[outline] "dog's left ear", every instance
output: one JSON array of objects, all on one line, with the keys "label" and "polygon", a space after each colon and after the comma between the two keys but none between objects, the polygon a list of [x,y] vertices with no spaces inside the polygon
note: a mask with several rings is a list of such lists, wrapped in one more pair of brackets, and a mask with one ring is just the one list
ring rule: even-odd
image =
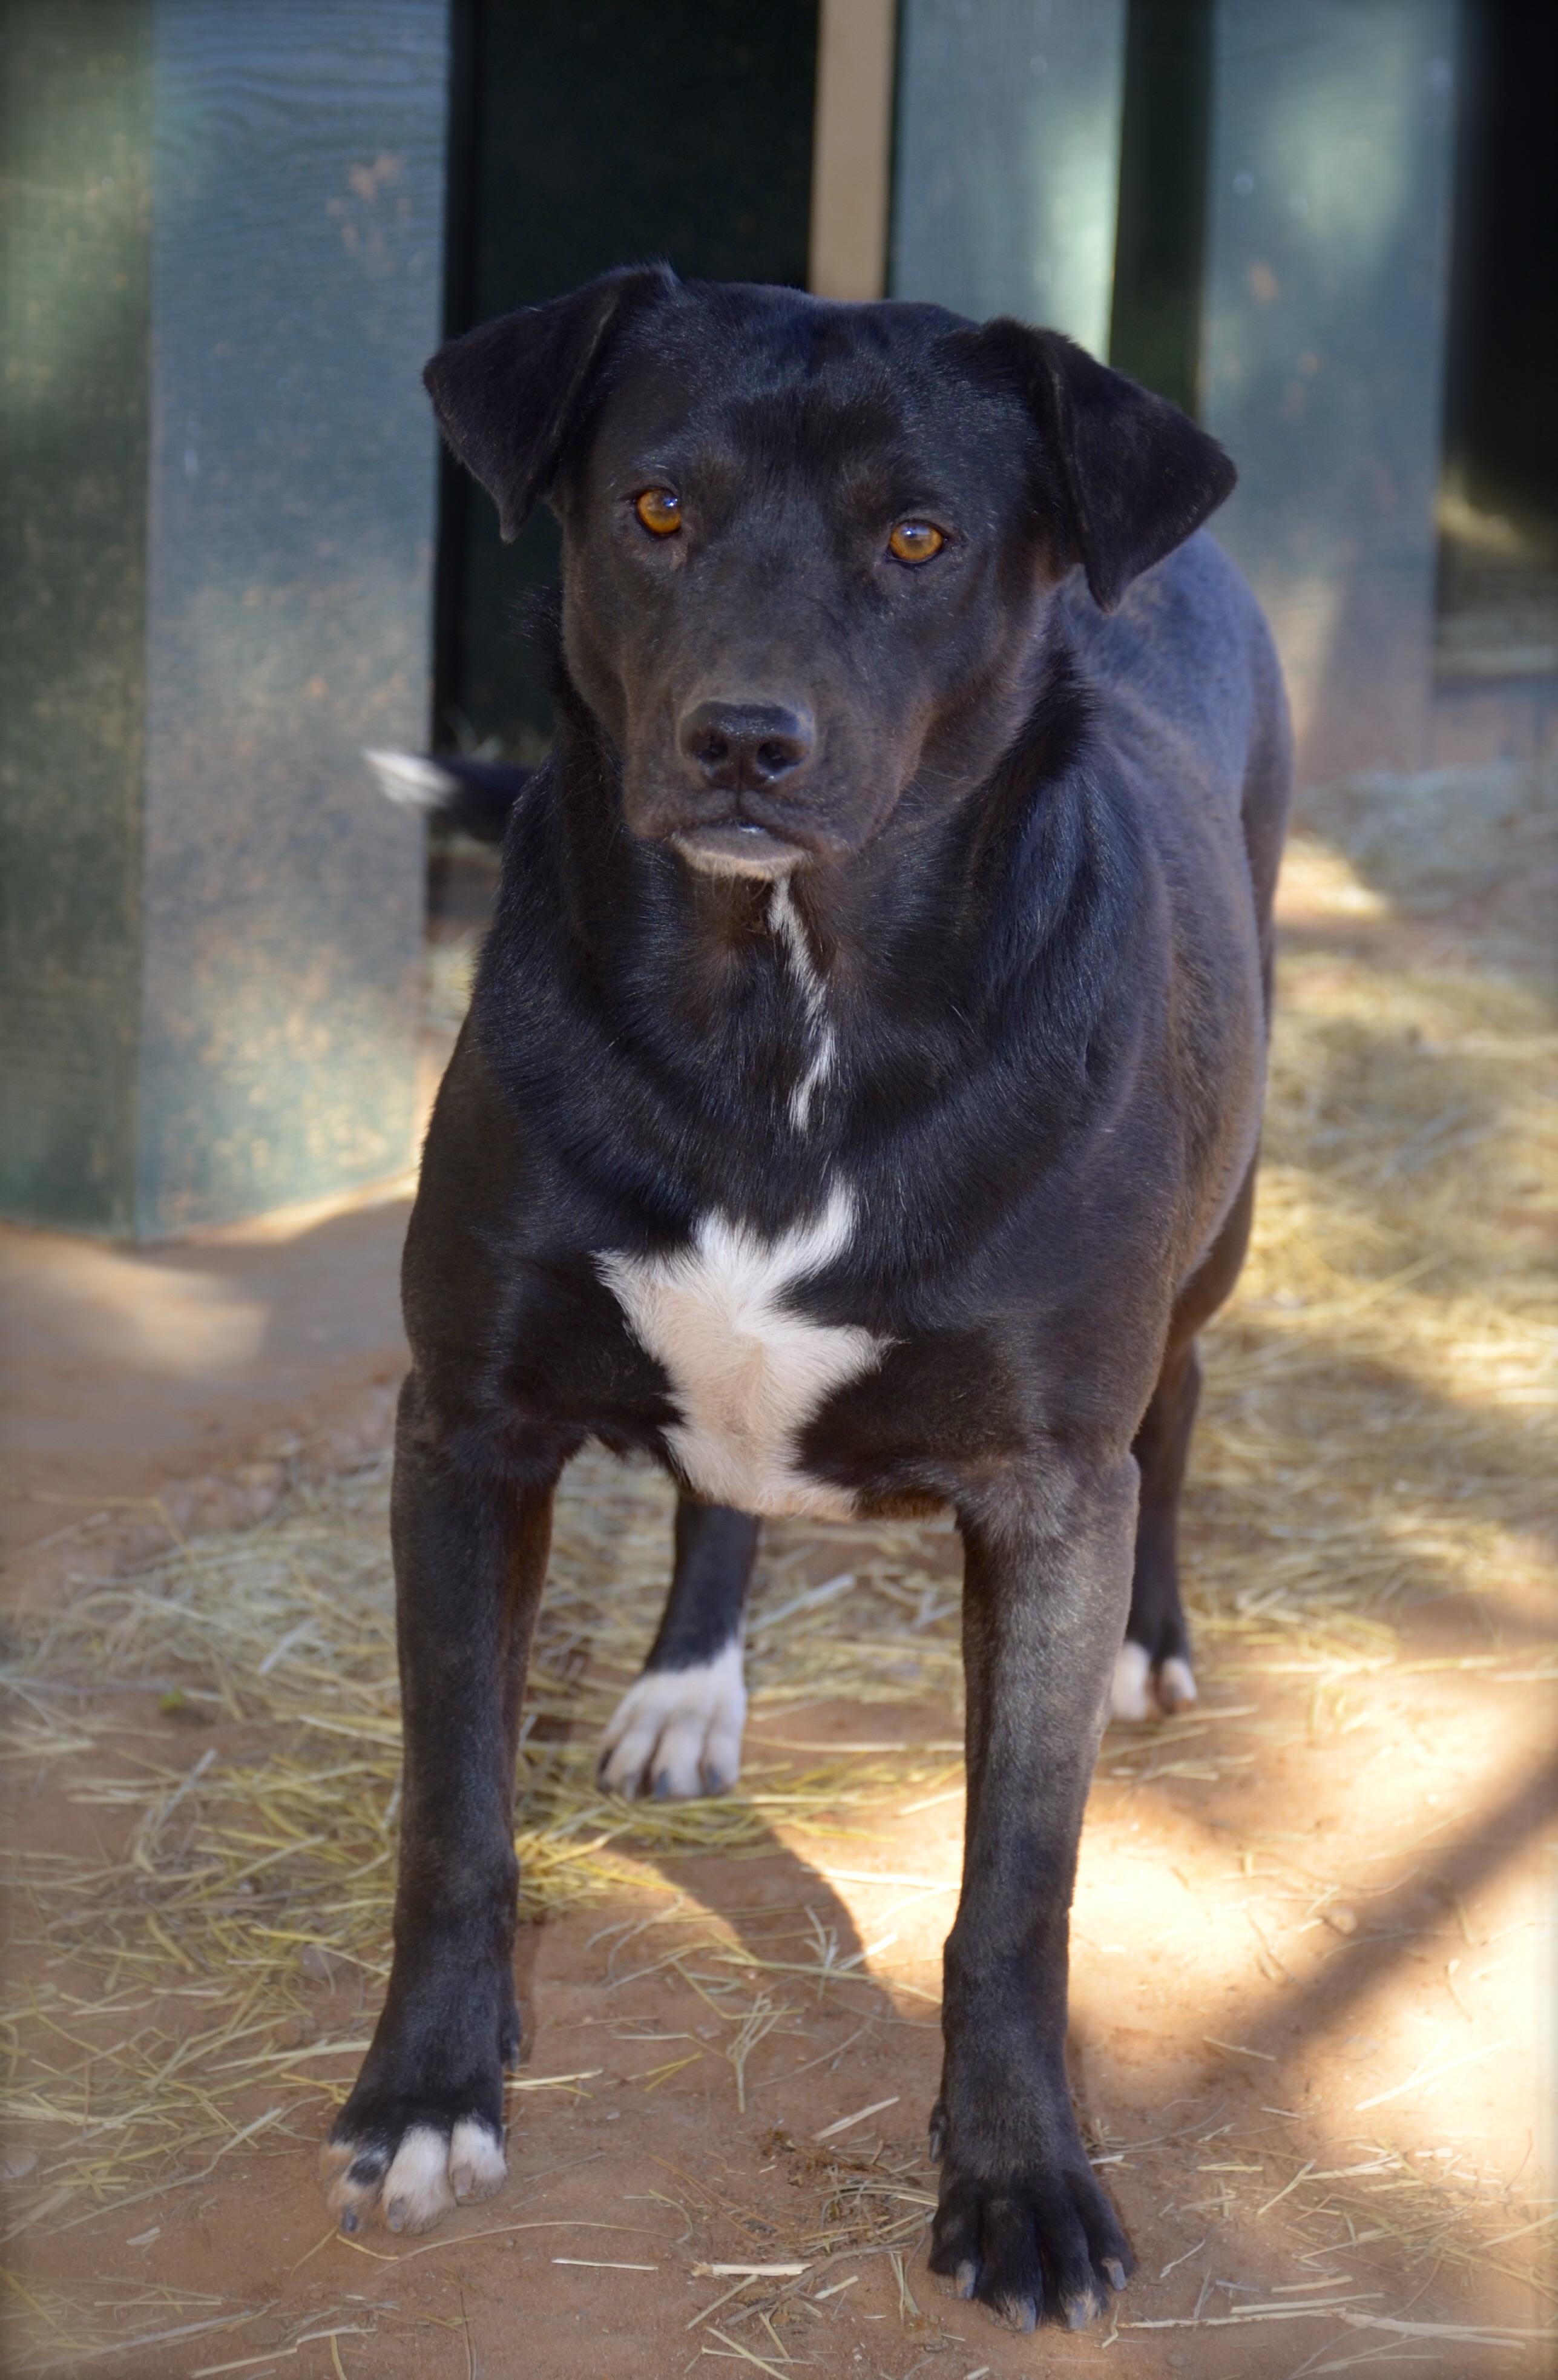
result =
[{"label": "dog's left ear", "polygon": [[504,315],[448,343],[430,359],[422,375],[450,448],[497,503],[502,540],[512,542],[554,480],[615,338],[628,319],[678,285],[669,266],[654,265],[616,270],[560,298]]},{"label": "dog's left ear", "polygon": [[1004,384],[1019,388],[1036,427],[1058,491],[1071,562],[1081,562],[1091,591],[1102,610],[1111,610],[1132,579],[1173,551],[1229,495],[1237,480],[1234,466],[1223,448],[1172,404],[1100,363],[1067,336],[1001,318],[972,335],[980,361],[995,364]]}]

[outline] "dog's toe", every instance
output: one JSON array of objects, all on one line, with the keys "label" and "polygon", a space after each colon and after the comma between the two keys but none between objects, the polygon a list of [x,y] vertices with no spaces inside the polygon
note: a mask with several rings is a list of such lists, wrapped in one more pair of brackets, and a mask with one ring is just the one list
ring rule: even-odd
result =
[{"label": "dog's toe", "polygon": [[1128,1637],[1117,1657],[1111,1683],[1110,1708],[1114,1719],[1139,1724],[1157,1715],[1171,1717],[1194,1706],[1199,1691],[1190,1661],[1180,1655],[1171,1655],[1155,1664],[1146,1647]]},{"label": "dog's toe", "polygon": [[327,2204],[342,2231],[349,2236],[362,2228],[378,2209],[381,2183],[390,2163],[389,2150],[380,2147],[363,2147],[354,2142],[327,2142],[320,2152],[320,2176]]},{"label": "dog's toe", "polygon": [[491,2196],[501,2187],[507,2171],[502,2145],[479,2119],[466,2118],[455,2122],[450,2140],[447,2162],[448,2181],[457,2201],[480,2200]]},{"label": "dog's toe", "polygon": [[483,2118],[467,2116],[456,2119],[449,2130],[425,2122],[408,2124],[396,2137],[369,2141],[349,2137],[327,2142],[321,2154],[321,2174],[327,2204],[344,2233],[354,2235],[377,2219],[394,2233],[418,2233],[433,2228],[458,2202],[490,2197],[506,2177],[506,2163],[501,2138]]},{"label": "dog's toe", "polygon": [[1165,1715],[1171,1716],[1193,1706],[1198,1698],[1198,1689],[1190,1661],[1174,1655],[1164,1660],[1154,1675],[1153,1684],[1157,1702]]}]

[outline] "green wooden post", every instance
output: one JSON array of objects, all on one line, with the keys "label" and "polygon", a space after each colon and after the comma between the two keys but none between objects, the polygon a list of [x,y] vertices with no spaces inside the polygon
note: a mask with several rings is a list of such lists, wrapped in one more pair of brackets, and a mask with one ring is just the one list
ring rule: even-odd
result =
[{"label": "green wooden post", "polygon": [[1216,0],[1201,417],[1237,458],[1241,484],[1214,528],[1250,577],[1273,621],[1292,693],[1301,772],[1318,779],[1371,764],[1420,768],[1431,759],[1435,529],[1448,270],[1456,0]]},{"label": "green wooden post", "polygon": [[892,296],[940,302],[978,319],[1002,312],[1064,330],[1101,357],[1107,353],[1119,170],[1119,142],[1126,40],[1126,0],[902,0],[890,279]]},{"label": "green wooden post", "polygon": [[6,822],[0,870],[0,1207],[13,1218],[151,1239],[385,1177],[410,1156],[422,901],[421,834],[376,795],[357,758],[363,744],[420,742],[427,731],[436,450],[417,370],[440,334],[448,0],[12,0],[0,18],[0,182],[5,199],[0,505],[0,785]]}]

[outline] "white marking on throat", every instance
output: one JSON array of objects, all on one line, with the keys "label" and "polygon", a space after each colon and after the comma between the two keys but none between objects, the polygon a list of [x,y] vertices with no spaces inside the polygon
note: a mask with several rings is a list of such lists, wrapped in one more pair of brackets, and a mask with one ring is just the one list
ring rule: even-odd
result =
[{"label": "white marking on throat", "polygon": [[665,1435],[688,1483],[709,1500],[756,1513],[853,1518],[853,1496],[803,1473],[796,1462],[795,1440],[829,1392],[877,1365],[889,1343],[861,1327],[820,1324],[795,1311],[785,1300],[792,1286],[823,1269],[848,1245],[854,1220],[854,1199],[836,1186],[822,1214],[772,1240],[712,1210],[698,1220],[690,1245],[671,1255],[644,1257],[602,1251],[596,1262],[642,1345],[664,1366],[682,1416]]},{"label": "white marking on throat", "polygon": [[812,1101],[818,1087],[831,1075],[836,1052],[835,1034],[827,1015],[825,984],[813,957],[788,879],[776,880],[768,899],[769,926],[783,944],[804,1000],[813,1050],[808,1063],[790,1096],[790,1118],[796,1131],[807,1130]]}]

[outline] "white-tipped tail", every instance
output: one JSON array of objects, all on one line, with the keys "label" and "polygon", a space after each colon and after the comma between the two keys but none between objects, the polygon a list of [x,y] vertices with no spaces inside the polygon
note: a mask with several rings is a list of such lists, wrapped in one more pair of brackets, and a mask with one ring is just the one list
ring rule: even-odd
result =
[{"label": "white-tipped tail", "polygon": [[362,756],[385,796],[399,806],[423,814],[440,810],[459,789],[456,779],[427,757],[380,748],[364,747]]}]

